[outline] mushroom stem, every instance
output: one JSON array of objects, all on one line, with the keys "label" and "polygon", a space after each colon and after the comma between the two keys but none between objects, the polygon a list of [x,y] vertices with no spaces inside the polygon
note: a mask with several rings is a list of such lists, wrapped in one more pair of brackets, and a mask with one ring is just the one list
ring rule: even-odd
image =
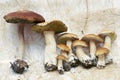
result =
[{"label": "mushroom stem", "polygon": [[90,40],[90,55],[92,59],[96,59],[95,58],[96,46],[94,41],[92,40]]},{"label": "mushroom stem", "polygon": [[105,37],[104,47],[110,50],[111,48],[111,38],[108,36]]},{"label": "mushroom stem", "polygon": [[76,49],[76,55],[80,61],[83,65],[84,66],[87,68],[88,65],[91,65],[91,61],[89,56],[85,53],[81,46],[77,46]]},{"label": "mushroom stem", "polygon": [[61,51],[61,55],[66,56],[64,57],[68,58],[68,56],[66,52],[65,51]]},{"label": "mushroom stem", "polygon": [[79,64],[79,60],[78,59],[72,51],[71,44],[72,46],[72,41],[70,40],[69,39],[66,43],[67,47],[68,46],[70,50],[68,57],[69,57],[68,60],[71,66],[73,67],[77,67]]},{"label": "mushroom stem", "polygon": [[104,68],[105,66],[105,56],[103,55],[99,55],[98,58],[97,67],[100,68]]},{"label": "mushroom stem", "polygon": [[62,74],[64,73],[63,64],[63,60],[59,59],[58,60],[58,67],[57,65],[59,73]]},{"label": "mushroom stem", "polygon": [[[46,43],[46,46],[45,46],[45,64],[48,64],[46,65],[46,69],[47,71],[53,71],[53,67],[54,67],[54,69],[57,69],[55,67],[57,63],[57,60],[56,60],[57,54],[56,54],[56,42],[54,37],[54,32],[53,31],[44,31],[44,36],[45,36],[45,43]],[[52,67],[52,66],[54,66]],[[51,67],[50,66],[51,66]]]},{"label": "mushroom stem", "polygon": [[83,50],[82,47],[78,46],[77,48],[76,46],[76,54],[79,60],[80,58],[80,61],[83,57],[87,57],[87,56]]},{"label": "mushroom stem", "polygon": [[24,24],[19,24],[18,34],[19,36],[19,43],[18,52],[17,59],[22,59],[23,58],[24,50],[25,52],[24,48],[24,44],[25,46],[24,41]]},{"label": "mushroom stem", "polygon": [[[108,36],[105,37],[104,47],[110,50],[111,49],[111,45],[112,41],[111,43],[111,38]],[[113,60],[111,54],[112,53],[110,53],[106,55],[106,60],[105,58],[106,64],[108,64],[113,62]]]}]

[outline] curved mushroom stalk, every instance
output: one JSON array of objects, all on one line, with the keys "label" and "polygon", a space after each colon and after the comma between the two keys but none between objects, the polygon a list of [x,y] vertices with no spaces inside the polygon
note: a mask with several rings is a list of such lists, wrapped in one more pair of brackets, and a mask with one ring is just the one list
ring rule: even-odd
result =
[{"label": "curved mushroom stalk", "polygon": [[46,44],[45,49],[45,69],[48,71],[53,71],[57,69],[57,65],[56,67],[57,62],[56,57],[57,57],[56,48],[56,42],[54,36],[54,32],[52,31],[44,31],[45,41]]},{"label": "curved mushroom stalk", "polygon": [[[111,48],[111,44],[112,42],[110,37],[108,36],[105,37],[104,47],[110,50]],[[111,53],[107,54],[105,60],[107,65],[108,64],[113,63],[113,61]]]},{"label": "curved mushroom stalk", "polygon": [[86,69],[88,67],[89,69],[89,65],[93,64],[91,62],[91,61],[90,57],[87,55],[86,54],[83,50],[81,46],[77,46],[76,49],[76,54],[78,58],[84,67],[85,65]]},{"label": "curved mushroom stalk", "polygon": [[79,64],[79,60],[74,53],[73,53],[71,48],[72,42],[71,40],[68,40],[66,43],[70,50],[69,54],[68,55],[68,61],[72,67],[77,67]]},{"label": "curved mushroom stalk", "polygon": [[23,49],[25,49],[24,46],[25,45],[24,42],[24,25],[26,24],[19,24],[19,28],[18,31],[19,29],[18,33],[19,37],[19,41],[18,54],[16,58],[18,59],[14,62],[12,64],[11,62],[11,67],[14,71],[14,72],[22,74],[25,70],[28,70],[26,69],[30,67],[28,66],[27,61],[26,63],[23,59],[23,55],[25,50]]}]

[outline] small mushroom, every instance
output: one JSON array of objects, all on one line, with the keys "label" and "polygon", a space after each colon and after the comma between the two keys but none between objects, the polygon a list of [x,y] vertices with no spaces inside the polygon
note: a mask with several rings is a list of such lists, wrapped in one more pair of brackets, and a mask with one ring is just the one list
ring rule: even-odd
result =
[{"label": "small mushroom", "polygon": [[85,41],[89,43],[90,52],[91,62],[92,60],[92,65],[96,65],[96,61],[97,61],[95,56],[96,48],[96,43],[100,42],[98,43],[103,42],[103,39],[100,37],[94,34],[87,34],[89,35],[85,35],[81,40]]},{"label": "small mushroom", "polygon": [[65,73],[64,72],[63,65],[63,60],[66,60],[66,57],[63,55],[59,55],[57,56],[58,64],[57,62],[58,67],[56,68],[58,68],[58,72],[61,74]]},{"label": "small mushroom", "polygon": [[18,23],[19,30],[18,28],[19,42],[18,53],[17,58],[18,58],[15,62],[11,63],[11,67],[14,71],[14,72],[22,74],[25,70],[25,68],[29,68],[28,67],[27,61],[26,63],[23,59],[24,49],[25,49],[24,46],[25,45],[24,40],[24,28],[26,24],[32,24],[40,22],[44,22],[45,21],[43,17],[40,15],[32,11],[22,10],[24,11],[20,11],[12,12],[4,16],[4,20],[5,18],[6,22],[11,23]]},{"label": "small mushroom", "polygon": [[60,35],[57,40],[57,43],[60,44],[66,44],[70,49],[70,51],[68,55],[68,60],[71,66],[73,67],[77,67],[79,65],[79,61],[75,54],[73,52],[71,48],[72,43],[74,40],[78,40],[79,39],[77,35],[75,34],[69,33],[65,33],[61,35]]},{"label": "small mushroom", "polygon": [[60,44],[56,46],[61,50],[61,55],[65,56],[66,58],[67,59],[63,61],[63,67],[65,71],[70,71],[71,67],[71,66],[68,61],[68,55],[70,50],[69,47],[64,44]]},{"label": "small mushroom", "polygon": [[32,31],[33,30],[40,33],[40,32],[44,34],[46,46],[45,47],[45,63],[44,61],[45,65],[45,69],[48,71],[53,71],[57,69],[57,65],[56,67],[57,63],[57,62],[56,58],[57,56],[56,49],[56,44],[55,37],[54,39],[55,34],[67,31],[67,27],[62,21],[58,20],[56,20],[46,23],[47,22],[41,23],[40,23],[32,27]]},{"label": "small mushroom", "polygon": [[75,48],[76,55],[80,61],[81,65],[86,68],[90,68],[91,67],[90,64],[91,66],[91,61],[90,57],[86,54],[83,48],[88,47],[87,43],[84,41],[79,40],[75,40],[74,42],[73,40],[72,47],[73,48]]},{"label": "small mushroom", "polygon": [[[104,39],[104,48],[106,48],[110,50],[111,50],[111,46],[113,42],[116,38],[117,36],[115,32],[110,30],[106,30],[102,31],[99,35],[100,37]],[[109,64],[113,62],[113,60],[110,52],[106,57],[106,64]]]},{"label": "small mushroom", "polygon": [[98,48],[96,51],[96,56],[98,56],[97,68],[99,68],[100,69],[105,67],[105,56],[109,53],[109,49],[105,48]]}]

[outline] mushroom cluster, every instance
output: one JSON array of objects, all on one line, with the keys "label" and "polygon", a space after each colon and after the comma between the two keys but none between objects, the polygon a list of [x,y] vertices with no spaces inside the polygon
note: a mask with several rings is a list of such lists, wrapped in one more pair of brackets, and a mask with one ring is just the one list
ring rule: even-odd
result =
[{"label": "mushroom cluster", "polygon": [[[109,30],[105,30],[98,34],[99,35],[93,34],[88,34],[79,39],[77,35],[72,33],[68,33],[66,32],[68,28],[62,21],[58,20],[54,20],[49,22],[45,22],[45,19],[40,15],[32,11],[28,11],[24,10],[22,11],[18,11],[10,13],[4,16],[4,19],[9,23],[18,23],[19,26],[18,31],[19,39],[18,56],[15,62],[11,63],[11,68],[12,68],[14,72],[22,74],[29,66],[26,61],[23,60],[23,55],[25,51],[24,44],[25,46],[24,37],[24,27],[27,25],[32,26],[32,30],[37,32],[39,33],[43,33],[45,40],[45,45],[44,62],[44,66],[46,71],[48,71],[48,72],[57,70],[60,74],[63,74],[65,70],[66,71],[71,71],[69,70],[73,67],[76,67],[80,65],[84,67],[85,68],[90,68],[94,66],[95,66],[98,68],[103,68],[107,65],[105,64],[109,64],[113,62],[112,56],[110,51],[113,42],[116,38],[116,33],[113,31]],[[57,51],[58,48],[58,53]]]}]

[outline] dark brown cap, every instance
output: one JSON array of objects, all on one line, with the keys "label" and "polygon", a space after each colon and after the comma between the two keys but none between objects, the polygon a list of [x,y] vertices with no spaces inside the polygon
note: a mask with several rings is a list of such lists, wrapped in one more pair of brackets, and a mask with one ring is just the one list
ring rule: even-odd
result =
[{"label": "dark brown cap", "polygon": [[4,16],[4,19],[9,23],[36,23],[45,22],[45,20],[41,15],[34,12],[33,11],[23,10],[24,11],[20,11],[12,12]]}]

